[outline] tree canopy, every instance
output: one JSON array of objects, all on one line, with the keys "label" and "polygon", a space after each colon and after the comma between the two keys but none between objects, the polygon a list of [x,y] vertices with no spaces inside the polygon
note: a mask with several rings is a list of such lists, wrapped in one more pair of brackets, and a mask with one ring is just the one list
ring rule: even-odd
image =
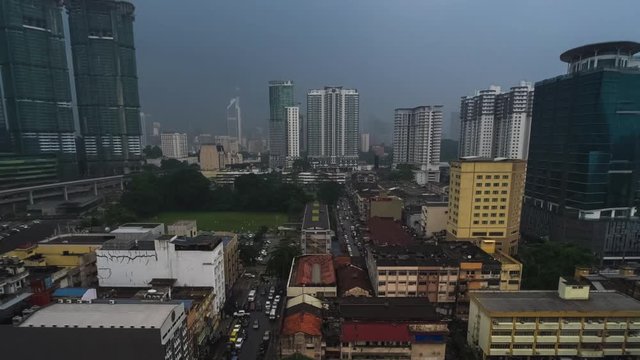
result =
[{"label": "tree canopy", "polygon": [[596,258],[588,249],[572,244],[547,241],[540,243],[532,243],[522,244],[519,249],[519,257],[523,264],[523,272],[522,285],[523,289],[532,290],[549,290],[557,288],[559,276],[573,276],[576,266],[590,266],[595,264]]},{"label": "tree canopy", "polygon": [[330,206],[334,206],[342,195],[343,193],[343,186],[335,182],[324,182],[319,185],[317,195],[319,201],[326,204]]},{"label": "tree canopy", "polygon": [[289,272],[293,259],[301,254],[300,249],[296,242],[289,239],[284,239],[275,247],[267,264],[267,273],[274,275],[281,279],[286,279],[289,274]]},{"label": "tree canopy", "polygon": [[146,158],[153,159],[161,158],[163,155],[162,151],[158,146],[154,146],[148,145],[143,149],[143,154],[144,154]]}]

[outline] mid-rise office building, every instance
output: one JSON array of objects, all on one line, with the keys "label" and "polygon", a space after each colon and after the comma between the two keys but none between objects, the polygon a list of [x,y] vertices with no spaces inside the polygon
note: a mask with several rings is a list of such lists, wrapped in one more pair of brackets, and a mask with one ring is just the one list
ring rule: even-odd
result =
[{"label": "mid-rise office building", "polygon": [[188,153],[187,133],[161,133],[161,149],[164,156],[170,158],[179,159],[187,157]]},{"label": "mid-rise office building", "polygon": [[610,358],[621,359],[635,359],[640,353],[640,301],[614,291],[590,291],[589,285],[573,280],[560,278],[558,291],[479,292],[471,292],[471,298],[467,336],[468,344],[479,351],[484,359],[558,359]]},{"label": "mid-rise office building", "polygon": [[640,42],[609,42],[578,47],[561,54],[560,59],[568,64],[567,74],[536,83],[523,215],[522,234],[533,237],[572,242],[588,247],[608,261],[624,259],[640,259],[640,225],[637,209],[640,192],[640,149],[637,145],[640,140],[640,60],[632,55],[640,52]]},{"label": "mid-rise office building", "polygon": [[532,114],[533,96],[534,92],[531,84],[523,81],[517,86],[512,87],[506,92],[502,92],[500,86],[491,86],[487,89],[479,91],[474,96],[463,97],[461,101],[460,124],[461,128],[459,150],[460,156],[501,157],[516,159],[527,159]]},{"label": "mid-rise office building", "polygon": [[313,165],[320,166],[351,166],[357,164],[360,137],[359,130],[359,93],[354,89],[345,89],[341,87],[326,87],[321,90],[311,90],[307,95],[308,156]]},{"label": "mid-rise office building", "polygon": [[37,310],[24,319],[15,319],[16,326],[4,325],[0,326],[0,337],[9,344],[23,352],[25,357],[34,359],[41,358],[56,360],[80,360],[89,357],[102,360],[113,359],[133,360],[140,359],[193,360],[186,335],[187,324],[184,305],[180,303],[163,304],[159,303],[119,303],[116,299],[110,302],[96,303],[57,303]]},{"label": "mid-rise office building", "polygon": [[393,145],[393,162],[394,166],[405,164],[413,165],[419,168],[426,166],[438,170],[440,159],[440,147],[442,135],[442,106],[437,105],[435,106],[421,106],[413,108],[400,108],[395,110]]},{"label": "mid-rise office building", "polygon": [[140,108],[133,26],[134,18],[134,7],[130,2],[117,0],[71,0],[66,2],[69,14],[69,22],[80,130],[84,143],[87,171],[90,176],[124,173],[139,167],[141,156],[141,139]]},{"label": "mid-rise office building", "polygon": [[286,107],[286,111],[287,151],[287,167],[290,167],[294,161],[300,157],[300,120],[299,107]]},{"label": "mid-rise office building", "polygon": [[198,155],[199,162],[201,170],[206,171],[215,171],[220,170],[225,168],[226,163],[226,159],[224,147],[222,145],[212,144],[203,144],[200,148]]},{"label": "mid-rise office building", "polygon": [[74,178],[78,172],[74,119],[72,109],[72,96],[66,52],[61,2],[52,0],[25,1],[3,0],[0,4],[0,41],[3,45],[0,49],[0,131],[0,141],[4,150],[24,155],[54,154],[58,159],[62,178]]},{"label": "mid-rise office building", "polygon": [[511,254],[516,254],[520,235],[520,225],[526,168],[526,163],[522,160],[467,158],[451,162],[451,170],[449,194],[449,208],[447,228],[447,239],[452,240],[463,240],[477,243],[484,239],[490,239],[495,240],[499,250]]},{"label": "mid-rise office building", "polygon": [[269,147],[270,151],[269,164],[270,168],[275,169],[284,167],[287,153],[287,131],[286,127],[287,117],[287,112],[286,107],[294,107],[294,85],[292,81],[288,80],[283,81],[277,80],[269,82],[269,103],[270,107],[269,130]]}]

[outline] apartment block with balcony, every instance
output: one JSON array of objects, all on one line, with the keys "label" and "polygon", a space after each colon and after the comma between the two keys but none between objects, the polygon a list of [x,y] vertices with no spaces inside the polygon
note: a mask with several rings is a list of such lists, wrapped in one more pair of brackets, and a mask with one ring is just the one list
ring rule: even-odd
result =
[{"label": "apartment block with balcony", "polygon": [[560,357],[564,359],[599,358],[613,356],[617,359],[636,359],[640,352],[640,301],[615,291],[591,291],[588,283],[560,278],[557,291],[477,292],[472,291],[467,336],[469,345],[479,350],[485,359],[523,358],[532,359],[554,359]]},{"label": "apartment block with balcony", "polygon": [[367,256],[367,266],[374,291],[379,297],[423,297],[435,305],[439,312],[457,316],[464,319],[468,315],[469,291],[485,290],[504,291],[519,290],[522,265],[516,260],[488,245],[483,245],[484,250],[468,242],[441,242],[436,245],[404,245],[372,247]]}]

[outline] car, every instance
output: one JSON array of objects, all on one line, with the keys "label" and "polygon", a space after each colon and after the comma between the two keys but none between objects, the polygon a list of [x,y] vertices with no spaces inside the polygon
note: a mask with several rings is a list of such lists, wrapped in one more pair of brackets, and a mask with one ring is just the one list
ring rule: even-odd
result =
[{"label": "car", "polygon": [[248,278],[255,278],[256,276],[255,274],[249,273],[245,273],[244,272],[243,277]]},{"label": "car", "polygon": [[259,262],[263,262],[264,260],[265,259],[261,256],[260,256],[255,259]]},{"label": "car", "polygon": [[258,320],[254,320],[252,327],[254,329],[259,329],[259,322]]},{"label": "car", "polygon": [[268,296],[268,300],[273,300],[274,295],[272,295],[274,294],[270,292]]},{"label": "car", "polygon": [[237,323],[233,326],[232,332],[235,331],[240,331],[241,329],[241,324]]},{"label": "car", "polygon": [[38,219],[34,219],[32,222],[34,223],[32,224],[39,224],[42,222]]},{"label": "car", "polygon": [[234,317],[242,317],[249,316],[251,315],[243,310],[239,310],[239,311],[233,313]]},{"label": "car", "polygon": [[265,250],[263,250],[259,253],[263,256],[266,256],[267,255],[267,251]]},{"label": "car", "polygon": [[271,307],[271,303],[268,299],[265,303],[265,307],[268,308],[270,308]]},{"label": "car", "polygon": [[275,300],[275,302],[279,302],[281,298],[280,295],[276,295],[275,298],[274,302]]},{"label": "car", "polygon": [[263,341],[269,341],[270,339],[270,333],[272,333],[268,330],[266,330],[263,336]]},{"label": "car", "polygon": [[242,337],[240,337],[236,340],[235,347],[235,348],[239,350],[240,348],[241,350],[244,340]]}]

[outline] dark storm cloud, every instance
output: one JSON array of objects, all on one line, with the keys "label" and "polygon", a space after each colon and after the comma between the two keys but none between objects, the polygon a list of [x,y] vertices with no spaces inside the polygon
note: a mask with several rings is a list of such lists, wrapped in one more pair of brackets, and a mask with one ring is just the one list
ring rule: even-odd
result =
[{"label": "dark storm cloud", "polygon": [[307,89],[330,85],[340,85],[357,88],[361,94],[361,128],[367,131],[370,123],[376,132],[390,131],[394,108],[424,104],[444,104],[446,114],[457,110],[460,97],[492,84],[508,87],[522,80],[535,81],[561,74],[566,69],[557,57],[564,50],[587,43],[612,40],[639,40],[640,32],[634,10],[638,8],[637,0],[598,1],[594,0],[479,1],[433,0],[408,1],[394,0],[379,1],[299,0],[225,1],[213,0],[136,0],[137,18],[135,25],[142,108],[168,129],[223,133],[226,104],[231,96],[241,95],[247,134],[256,126],[266,127],[268,112],[267,81],[273,79],[290,79],[296,82],[296,100],[304,104]]}]

